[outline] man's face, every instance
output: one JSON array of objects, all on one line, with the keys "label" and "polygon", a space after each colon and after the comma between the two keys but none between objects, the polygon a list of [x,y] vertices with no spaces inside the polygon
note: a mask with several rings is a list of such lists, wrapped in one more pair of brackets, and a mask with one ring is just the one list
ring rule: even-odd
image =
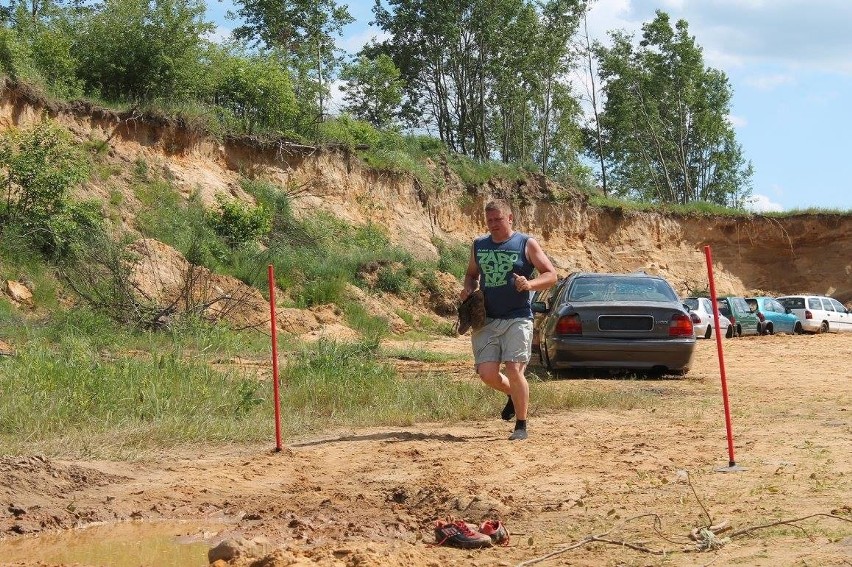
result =
[{"label": "man's face", "polygon": [[486,224],[489,231],[493,237],[497,237],[498,239],[508,237],[512,229],[511,229],[513,217],[511,213],[507,214],[499,210],[490,210],[486,212]]}]

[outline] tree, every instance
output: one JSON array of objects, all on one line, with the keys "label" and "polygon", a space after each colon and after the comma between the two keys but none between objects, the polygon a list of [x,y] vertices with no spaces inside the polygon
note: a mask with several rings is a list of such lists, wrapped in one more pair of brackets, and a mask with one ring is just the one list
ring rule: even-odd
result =
[{"label": "tree", "polygon": [[377,0],[374,9],[377,24],[391,37],[375,49],[390,55],[401,71],[406,85],[406,98],[409,104],[420,109],[418,125],[434,128],[440,138],[451,150],[483,160],[499,155],[503,161],[536,159],[543,171],[547,170],[552,154],[550,146],[555,127],[562,122],[553,119],[567,109],[554,108],[554,95],[558,84],[565,84],[565,73],[570,63],[566,40],[575,30],[584,2],[580,0],[550,0],[544,3],[525,0],[465,0],[449,3],[438,0]]},{"label": "tree", "polygon": [[212,53],[213,104],[226,111],[225,122],[229,122],[232,116],[239,131],[253,133],[260,129],[265,130],[271,129],[280,133],[290,133],[295,129],[299,107],[293,87],[290,75],[275,52],[259,54],[246,54],[237,50],[233,52],[221,49],[213,49]]},{"label": "tree", "polygon": [[643,37],[638,46],[633,46],[631,37],[619,32],[612,33],[613,47],[595,46],[606,101],[600,119],[602,147],[611,174],[610,187],[617,193],[655,202],[685,203],[693,201],[709,201],[724,205],[737,203],[750,193],[752,166],[744,160],[741,146],[736,142],[733,128],[727,119],[732,92],[726,76],[722,72],[704,67],[702,52],[688,32],[688,23],[680,19],[672,29],[667,13],[657,10],[655,20],[643,25]]},{"label": "tree", "polygon": [[[537,121],[538,143],[538,162],[542,173],[547,174],[551,165],[553,139],[561,134],[563,141],[571,139],[570,134],[560,132],[560,127],[577,132],[577,128],[572,126],[579,115],[579,106],[576,101],[566,90],[566,77],[573,65],[569,50],[571,37],[576,33],[580,17],[584,11],[584,6],[572,0],[551,0],[542,5],[542,13],[535,40],[530,66],[533,78],[534,96],[533,100]],[[564,120],[569,116],[575,119]]]},{"label": "tree", "polygon": [[88,9],[88,14],[81,15],[79,25],[81,30],[73,53],[80,62],[80,75],[89,92],[98,92],[111,99],[148,100],[159,97],[180,100],[190,98],[203,78],[204,68],[202,64],[206,47],[203,35],[213,30],[213,24],[205,20],[205,3],[201,0],[156,0],[141,2],[137,0],[106,0],[104,4]]},{"label": "tree", "polygon": [[236,0],[240,8],[235,12],[245,23],[234,30],[234,38],[251,41],[256,46],[279,50],[291,56],[288,66],[295,77],[297,95],[311,94],[316,102],[317,118],[321,119],[325,111],[323,102],[328,95],[328,81],[342,61],[333,36],[341,35],[343,27],[354,21],[346,6],[338,6],[335,0]]},{"label": "tree", "polygon": [[3,31],[0,59],[5,72],[14,78],[19,78],[41,85],[54,94],[62,97],[79,96],[83,89],[76,75],[78,63],[71,53],[74,37],[70,15],[74,10],[62,8],[59,3],[51,0],[33,0],[31,4],[25,0],[12,1],[0,17],[8,22],[9,28]]},{"label": "tree", "polygon": [[398,116],[403,96],[404,85],[398,69],[391,58],[384,53],[372,59],[361,56],[353,63],[344,67],[340,76],[346,83],[340,88],[344,93],[345,109],[358,119],[366,121],[379,128],[383,128],[392,125]]}]

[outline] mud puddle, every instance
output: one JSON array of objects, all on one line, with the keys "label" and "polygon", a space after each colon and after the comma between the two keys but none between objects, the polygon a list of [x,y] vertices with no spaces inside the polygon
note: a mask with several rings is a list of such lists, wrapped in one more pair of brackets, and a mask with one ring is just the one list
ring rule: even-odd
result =
[{"label": "mud puddle", "polygon": [[92,525],[85,528],[18,538],[0,542],[0,564],[42,562],[49,564],[73,564],[90,567],[135,567],[146,566],[169,567],[207,567],[207,551],[223,538],[223,525],[174,522],[132,522],[128,523]]}]

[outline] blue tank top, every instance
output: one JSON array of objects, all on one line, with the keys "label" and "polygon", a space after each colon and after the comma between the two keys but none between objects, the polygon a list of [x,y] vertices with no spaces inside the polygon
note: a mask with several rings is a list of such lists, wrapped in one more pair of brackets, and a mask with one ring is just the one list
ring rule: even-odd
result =
[{"label": "blue tank top", "polygon": [[484,295],[487,317],[500,319],[531,318],[532,314],[530,307],[530,291],[518,292],[514,285],[514,274],[530,278],[534,267],[525,255],[525,248],[529,235],[515,231],[507,241],[500,243],[495,243],[489,234],[482,236],[474,240],[474,256],[480,272],[479,283]]}]

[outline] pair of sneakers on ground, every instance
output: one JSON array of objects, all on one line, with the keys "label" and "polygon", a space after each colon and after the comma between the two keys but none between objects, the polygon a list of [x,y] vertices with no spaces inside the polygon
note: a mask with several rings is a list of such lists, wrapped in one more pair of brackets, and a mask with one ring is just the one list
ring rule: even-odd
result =
[{"label": "pair of sneakers on ground", "polygon": [[467,549],[474,549],[490,547],[497,545],[509,545],[509,535],[502,523],[498,520],[487,520],[479,526],[459,520],[438,520],[435,525],[436,545],[447,545]]},{"label": "pair of sneakers on ground", "polygon": [[[506,404],[501,412],[501,418],[506,421],[511,420],[515,415],[515,408],[511,396],[507,396],[507,400]],[[509,439],[512,440],[523,440],[527,438],[526,423],[525,421],[521,423],[516,421],[516,427]]]}]

